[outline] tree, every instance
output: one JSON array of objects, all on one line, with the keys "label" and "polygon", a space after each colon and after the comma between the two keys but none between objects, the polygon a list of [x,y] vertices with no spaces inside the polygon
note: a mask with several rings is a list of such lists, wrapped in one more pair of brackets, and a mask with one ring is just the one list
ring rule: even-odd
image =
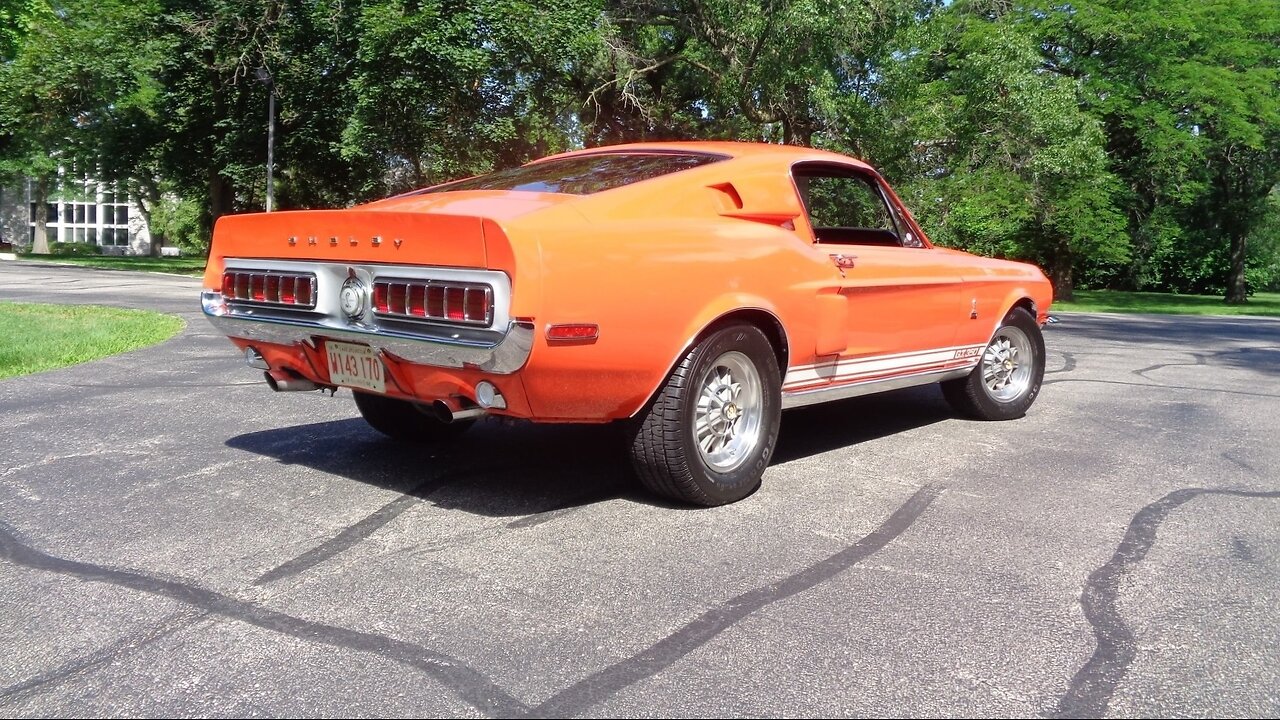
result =
[{"label": "tree", "polygon": [[352,81],[352,108],[342,136],[344,157],[381,166],[392,172],[396,186],[420,186],[528,160],[531,154],[566,148],[568,128],[561,108],[566,104],[562,89],[566,69],[574,67],[599,11],[593,3],[559,3],[545,7],[518,0],[484,0],[414,3],[391,0],[366,4],[357,21],[359,35]]},{"label": "tree", "polygon": [[659,137],[691,137],[720,136],[812,145],[845,134],[838,108],[845,98],[859,94],[874,74],[873,59],[879,58],[889,37],[939,2],[935,0],[859,0],[842,4],[804,0],[678,0],[669,4],[644,0],[623,0],[607,3],[601,26],[601,51],[587,74],[591,86],[581,88],[588,98],[586,118],[599,142]]},{"label": "tree", "polygon": [[8,62],[14,59],[35,22],[49,13],[49,6],[41,0],[0,0],[0,62]]},{"label": "tree", "polygon": [[939,243],[990,255],[1036,260],[1048,269],[1058,297],[1070,299],[1079,265],[1124,264],[1130,253],[1122,216],[1113,205],[1117,182],[1107,168],[1100,125],[1081,110],[1074,83],[1044,71],[1034,39],[1014,16],[989,10],[991,4],[956,1],[907,34],[897,52],[898,63],[882,65],[880,124],[891,128],[903,150],[892,166],[907,179],[902,188]]},{"label": "tree", "polygon": [[159,54],[150,44],[147,20],[157,9],[149,0],[136,2],[69,0],[55,7],[46,3],[26,4],[27,31],[15,42],[12,60],[0,67],[0,122],[9,141],[0,147],[0,175],[33,179],[33,203],[36,207],[34,252],[48,253],[43,207],[50,192],[58,186],[73,187],[90,178],[115,182],[124,172],[117,169],[134,167],[123,156],[103,150],[111,137],[122,137],[131,132],[120,121],[146,107],[156,91],[153,75]]},{"label": "tree", "polygon": [[[1246,238],[1263,213],[1266,197],[1280,177],[1280,3],[1248,0],[1204,0],[1194,3],[1169,3],[1152,0],[1082,0],[1065,6],[1054,5],[1032,15],[1041,28],[1048,68],[1083,84],[1089,110],[1104,122],[1113,169],[1125,180],[1130,231],[1140,240],[1140,267],[1147,266],[1149,280],[1167,287],[1186,286],[1200,281],[1185,275],[1185,266],[1195,267],[1205,244],[1218,247],[1227,258],[1213,270],[1213,281],[1229,302],[1245,302]],[[1177,267],[1158,268],[1161,262]]]}]

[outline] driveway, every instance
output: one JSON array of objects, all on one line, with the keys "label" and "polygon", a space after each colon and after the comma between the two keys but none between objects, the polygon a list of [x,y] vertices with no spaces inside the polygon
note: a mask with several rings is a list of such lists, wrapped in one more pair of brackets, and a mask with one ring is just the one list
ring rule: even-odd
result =
[{"label": "driveway", "polygon": [[691,509],[655,501],[635,487],[613,429],[482,422],[447,449],[398,446],[365,426],[347,393],[272,393],[199,315],[196,279],[2,262],[0,299],[142,307],[180,314],[189,326],[168,343],[95,362],[0,383],[0,715],[822,716],[1280,715],[1280,321],[1068,314],[1046,331],[1050,363],[1044,391],[1026,419],[984,424],[955,418],[933,386],[787,412],[775,460],[756,496],[725,508]]}]

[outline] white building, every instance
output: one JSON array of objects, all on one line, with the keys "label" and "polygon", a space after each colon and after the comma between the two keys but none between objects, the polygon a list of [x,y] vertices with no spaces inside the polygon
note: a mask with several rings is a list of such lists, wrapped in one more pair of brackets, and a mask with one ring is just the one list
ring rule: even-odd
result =
[{"label": "white building", "polygon": [[35,238],[37,213],[43,212],[47,221],[46,236],[49,242],[84,243],[100,246],[103,254],[147,254],[151,251],[149,231],[138,208],[130,202],[126,194],[114,192],[113,188],[89,180],[51,190],[49,199],[42,209],[32,202],[34,182],[28,180],[14,187],[0,188],[0,242],[11,244],[15,251],[29,250]]}]

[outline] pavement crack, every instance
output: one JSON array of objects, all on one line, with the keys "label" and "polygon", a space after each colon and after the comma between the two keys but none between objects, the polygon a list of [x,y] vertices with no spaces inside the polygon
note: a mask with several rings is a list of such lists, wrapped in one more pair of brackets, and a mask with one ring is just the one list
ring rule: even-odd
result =
[{"label": "pavement crack", "polygon": [[103,647],[70,660],[50,670],[8,687],[0,688],[0,700],[10,703],[18,702],[84,673],[133,654],[151,644],[190,626],[209,615],[208,611],[202,612],[188,609],[170,614],[157,623],[147,626],[140,631],[126,635]]},{"label": "pavement crack", "polygon": [[1159,369],[1170,367],[1198,367],[1207,365],[1207,359],[1203,354],[1197,353],[1191,353],[1191,356],[1195,359],[1195,363],[1160,363],[1151,365],[1138,369],[1129,371],[1132,374],[1141,377],[1154,383],[1161,384],[1146,374]]},{"label": "pavement crack", "polygon": [[583,509],[591,505],[619,498],[625,496],[620,489],[612,488],[607,488],[602,492],[597,490],[566,499],[546,509],[516,519],[506,524],[507,529],[524,529],[543,524]]},{"label": "pavement crack", "polygon": [[1093,629],[1096,645],[1093,655],[1074,675],[1056,710],[1049,717],[1061,718],[1100,717],[1106,713],[1113,694],[1135,658],[1137,650],[1133,633],[1120,612],[1118,598],[1121,582],[1128,573],[1145,558],[1155,542],[1158,528],[1173,510],[1202,495],[1210,494],[1246,498],[1280,498],[1280,491],[1252,491],[1225,489],[1187,488],[1175,491],[1144,507],[1133,517],[1116,551],[1106,563],[1091,573],[1081,594],[1080,602],[1085,616]]},{"label": "pavement crack", "polygon": [[421,502],[421,498],[408,494],[392,500],[361,520],[347,527],[335,536],[291,559],[265,572],[253,582],[253,586],[263,586],[296,575],[301,574],[360,543],[388,524],[409,508]]},{"label": "pavement crack", "polygon": [[303,573],[359,544],[390,523],[410,508],[422,502],[427,496],[458,478],[462,473],[446,474],[422,481],[409,489],[402,495],[387,503],[357,522],[347,527],[333,537],[264,573],[253,582],[253,586],[262,586]]},{"label": "pavement crack", "polygon": [[380,635],[307,620],[188,583],[160,578],[145,573],[80,562],[48,554],[24,544],[7,525],[0,523],[0,557],[16,565],[169,598],[214,614],[302,640],[363,653],[371,653],[420,671],[447,687],[461,699],[488,715],[510,716],[526,712],[527,706],[499,687],[486,676],[456,659],[420,645]]},{"label": "pavement crack", "polygon": [[1235,456],[1228,452],[1223,452],[1219,455],[1224,459],[1233,463],[1249,471],[1254,475],[1258,477],[1264,477],[1262,472],[1256,467],[1250,463]]},{"label": "pavement crack", "polygon": [[1046,371],[1044,375],[1049,375],[1072,372],[1076,368],[1077,364],[1076,354],[1069,351],[1057,351],[1063,358],[1063,367],[1053,370]]},{"label": "pavement crack", "polygon": [[640,653],[605,668],[573,684],[529,710],[530,717],[566,717],[578,714],[635,683],[658,674],[749,616],[763,608],[808,590],[836,576],[877,552],[910,528],[940,494],[943,488],[926,485],[918,490],[877,528],[850,546],[814,564],[771,584],[745,592],[707,611]]}]

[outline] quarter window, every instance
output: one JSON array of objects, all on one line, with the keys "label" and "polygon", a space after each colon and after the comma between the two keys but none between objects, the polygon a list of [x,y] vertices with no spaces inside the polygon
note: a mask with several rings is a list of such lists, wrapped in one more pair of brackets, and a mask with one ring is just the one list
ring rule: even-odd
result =
[{"label": "quarter window", "polygon": [[880,188],[874,178],[850,168],[840,168],[823,165],[800,165],[793,170],[793,177],[817,242],[830,244],[878,245],[899,247],[905,244],[900,237],[899,228]]},{"label": "quarter window", "polygon": [[834,176],[809,176],[804,178],[808,188],[806,205],[812,224],[816,227],[864,228],[882,230],[893,230],[887,207],[877,191],[861,178]]}]

